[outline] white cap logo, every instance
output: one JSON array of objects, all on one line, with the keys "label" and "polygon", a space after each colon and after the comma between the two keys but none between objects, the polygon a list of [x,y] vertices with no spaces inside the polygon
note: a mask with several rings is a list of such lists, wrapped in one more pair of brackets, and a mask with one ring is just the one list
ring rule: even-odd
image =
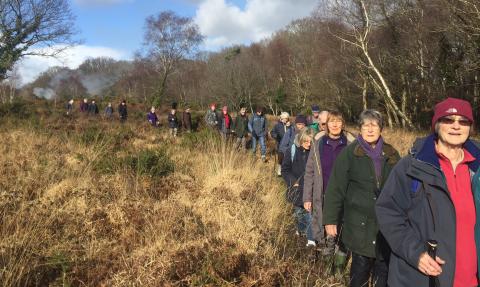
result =
[{"label": "white cap logo", "polygon": [[447,110],[446,113],[457,113],[458,112],[456,108],[451,108]]}]

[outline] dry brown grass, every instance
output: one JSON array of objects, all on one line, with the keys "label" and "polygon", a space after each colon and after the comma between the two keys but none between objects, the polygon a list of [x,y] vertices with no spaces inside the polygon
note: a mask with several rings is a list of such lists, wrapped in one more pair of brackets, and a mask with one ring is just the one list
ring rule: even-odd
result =
[{"label": "dry brown grass", "polygon": [[[0,286],[300,286],[343,286],[343,278],[329,277],[326,273],[328,263],[303,246],[305,242],[293,236],[291,211],[284,199],[284,187],[280,179],[273,176],[273,160],[266,164],[247,154],[236,151],[205,132],[201,132],[198,140],[179,139],[171,140],[165,132],[135,122],[122,126],[116,123],[78,121],[64,126],[56,121],[33,128],[27,125],[4,124],[0,126]],[[142,150],[158,150],[166,147],[169,156],[175,163],[175,171],[162,177],[139,174],[123,165],[115,165],[108,173],[101,167],[112,159],[123,159]],[[410,132],[386,131],[386,138],[404,154],[414,137]],[[89,128],[86,124],[98,128],[88,136]]]}]

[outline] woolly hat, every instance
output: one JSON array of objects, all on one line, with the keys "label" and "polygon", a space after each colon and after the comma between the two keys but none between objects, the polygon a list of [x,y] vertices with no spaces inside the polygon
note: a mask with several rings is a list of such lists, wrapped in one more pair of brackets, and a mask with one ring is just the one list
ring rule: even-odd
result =
[{"label": "woolly hat", "polygon": [[312,112],[316,112],[319,113],[320,111],[320,109],[318,105],[312,105],[311,110],[312,108]]},{"label": "woolly hat", "polygon": [[257,107],[256,110],[257,113],[263,113],[263,107]]},{"label": "woolly hat", "polygon": [[459,115],[465,117],[473,123],[474,122],[472,108],[469,102],[461,99],[453,98],[448,98],[436,104],[434,111],[434,115],[432,119],[432,130],[434,130],[436,122],[441,118],[451,115]]},{"label": "woolly hat", "polygon": [[302,115],[297,115],[295,119],[295,124],[302,124],[307,125],[307,120],[306,116]]}]

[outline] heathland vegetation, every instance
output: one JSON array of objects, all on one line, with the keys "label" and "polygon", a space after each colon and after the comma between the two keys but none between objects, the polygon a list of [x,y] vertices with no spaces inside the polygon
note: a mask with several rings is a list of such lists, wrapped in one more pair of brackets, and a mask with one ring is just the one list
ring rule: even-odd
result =
[{"label": "heathland vegetation", "polygon": [[[236,151],[228,144],[223,144],[216,134],[200,126],[197,132],[172,139],[164,129],[151,127],[145,120],[145,107],[132,108],[131,117],[125,124],[93,118],[80,117],[68,118],[48,102],[38,101],[30,104],[18,103],[0,109],[0,286],[298,286],[343,286],[348,278],[330,275],[331,259],[322,257],[305,247],[304,240],[296,237],[290,205],[285,201],[285,187],[274,171],[274,156],[265,164],[250,154]],[[399,130],[387,130],[384,135],[403,155],[417,135]]]}]

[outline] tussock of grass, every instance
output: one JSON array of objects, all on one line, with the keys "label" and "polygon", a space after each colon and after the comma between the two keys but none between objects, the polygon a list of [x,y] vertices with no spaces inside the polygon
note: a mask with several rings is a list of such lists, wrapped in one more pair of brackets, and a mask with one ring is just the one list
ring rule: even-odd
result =
[{"label": "tussock of grass", "polygon": [[[55,120],[47,124],[21,125],[6,122],[0,126],[0,268],[0,286],[230,286],[340,286],[345,283],[344,279],[331,277],[326,272],[329,262],[316,256],[314,252],[305,248],[305,239],[295,238],[290,206],[285,202],[283,182],[273,175],[273,163],[265,164],[248,154],[234,149],[221,141],[215,133],[205,130],[173,140],[164,131],[133,122],[124,124],[83,120],[62,125]],[[404,153],[413,140],[412,134],[403,133],[400,140],[390,142]],[[386,131],[386,136],[399,135],[399,131]]]}]

